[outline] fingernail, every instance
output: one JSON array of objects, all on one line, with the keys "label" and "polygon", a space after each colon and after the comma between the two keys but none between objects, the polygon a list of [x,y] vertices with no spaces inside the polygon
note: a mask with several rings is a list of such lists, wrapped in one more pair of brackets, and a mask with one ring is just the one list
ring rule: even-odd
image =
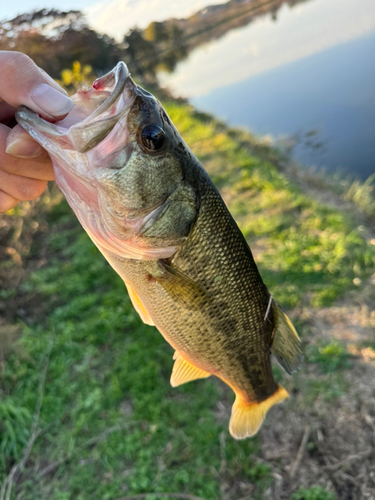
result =
[{"label": "fingernail", "polygon": [[62,116],[68,113],[73,108],[74,104],[71,99],[49,85],[45,83],[42,83],[35,87],[31,94],[31,98],[36,105],[40,108],[46,113],[52,116]]},{"label": "fingernail", "polygon": [[62,93],[68,96],[68,95],[67,91],[60,86],[52,77],[45,72],[42,68],[38,67],[40,71],[43,75],[45,79],[49,82],[49,85],[58,90]]},{"label": "fingernail", "polygon": [[14,141],[7,145],[5,152],[13,156],[21,158],[32,158],[39,157],[45,154],[45,151],[39,144],[32,140],[22,139],[17,139]]}]

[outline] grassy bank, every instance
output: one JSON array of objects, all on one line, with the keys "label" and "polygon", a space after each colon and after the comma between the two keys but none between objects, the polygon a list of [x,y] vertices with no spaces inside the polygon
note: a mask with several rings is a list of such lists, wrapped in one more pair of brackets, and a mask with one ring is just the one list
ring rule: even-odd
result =
[{"label": "grassy bank", "polygon": [[[229,436],[227,426],[233,396],[226,386],[213,379],[197,381],[172,390],[169,384],[173,352],[154,328],[144,325],[132,307],[121,280],[106,263],[79,225],[65,201],[57,203],[59,194],[47,194],[35,207],[17,209],[3,217],[0,233],[5,244],[0,271],[5,286],[1,289],[2,311],[7,321],[2,327],[3,336],[17,337],[10,325],[18,324],[20,335],[8,351],[2,364],[0,410],[0,479],[4,480],[15,465],[19,464],[28,443],[35,438],[22,471],[19,466],[15,472],[12,498],[68,500],[114,500],[148,492],[179,492],[210,500],[273,498],[271,491],[278,473],[260,455],[263,435],[238,443]],[[347,216],[308,197],[275,167],[278,157],[271,148],[251,138],[226,129],[184,104],[169,103],[168,113],[186,141],[208,170],[249,242],[265,282],[280,304],[291,311],[306,345],[306,366],[291,379],[276,368],[277,375],[306,410],[320,397],[338,398],[347,390],[342,373],[350,369],[350,357],[345,347],[333,342],[320,347],[312,345],[311,332],[301,312],[306,308],[312,311],[331,304],[350,290],[361,288],[375,267],[375,247],[362,237],[362,231]],[[300,500],[332,500],[335,496],[321,487],[297,491],[292,481],[286,494]],[[292,411],[296,399],[292,397],[283,408]]]}]

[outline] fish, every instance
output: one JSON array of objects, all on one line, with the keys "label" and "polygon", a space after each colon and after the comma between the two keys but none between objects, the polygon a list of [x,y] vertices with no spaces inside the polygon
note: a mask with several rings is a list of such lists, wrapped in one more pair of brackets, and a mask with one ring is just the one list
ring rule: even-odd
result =
[{"label": "fish", "polygon": [[108,262],[123,280],[135,309],[145,324],[155,326],[174,350],[174,362],[170,382],[173,387],[195,380],[215,376],[228,385],[235,394],[229,425],[230,434],[236,439],[244,439],[257,433],[268,410],[288,397],[287,390],[274,380],[271,363],[272,354],[289,375],[299,367],[303,358],[299,337],[291,322],[268,291],[257,269],[250,248],[207,172],[186,144],[159,101],[149,92],[134,82],[126,65],[120,61],[113,70],[95,81],[92,86],[80,89],[73,97],[74,108],[61,122],[50,123],[26,107],[17,109],[16,119],[29,134],[48,151],[52,159],[57,183],[82,226]]}]

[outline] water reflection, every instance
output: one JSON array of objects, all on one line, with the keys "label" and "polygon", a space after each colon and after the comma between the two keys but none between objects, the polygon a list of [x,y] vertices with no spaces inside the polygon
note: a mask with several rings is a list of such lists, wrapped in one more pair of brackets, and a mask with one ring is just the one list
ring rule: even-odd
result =
[{"label": "water reflection", "polygon": [[294,149],[296,157],[307,164],[314,164],[332,169],[343,168],[365,177],[375,172],[375,87],[373,83],[375,79],[375,2],[371,0],[313,0],[290,9],[287,5],[279,11],[276,23],[269,17],[260,19],[252,24],[230,32],[220,40],[195,50],[185,62],[180,63],[173,75],[159,74],[160,79],[178,93],[190,97],[193,104],[228,120],[231,124],[247,126],[258,133],[302,138]]}]

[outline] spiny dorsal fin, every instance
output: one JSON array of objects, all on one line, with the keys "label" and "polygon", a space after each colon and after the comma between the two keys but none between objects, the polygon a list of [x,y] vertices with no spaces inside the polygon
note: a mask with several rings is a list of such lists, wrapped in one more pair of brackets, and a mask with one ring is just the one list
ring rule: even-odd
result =
[{"label": "spiny dorsal fin", "polygon": [[153,321],[150,316],[147,310],[138,296],[134,291],[129,284],[125,283],[126,286],[132,303],[135,309],[141,318],[144,323],[151,326],[155,326]]},{"label": "spiny dorsal fin", "polygon": [[161,276],[155,275],[153,277],[158,283],[173,296],[177,303],[178,303],[184,307],[189,308],[201,307],[209,298],[209,294],[202,286],[164,262],[160,261],[160,263],[164,270],[164,272]]},{"label": "spiny dorsal fin", "polygon": [[172,387],[176,387],[185,383],[191,381],[202,378],[208,378],[211,374],[195,366],[181,357],[181,355],[176,351],[174,356],[175,362],[172,371],[170,382]]},{"label": "spiny dorsal fin", "polygon": [[294,327],[288,317],[280,308],[273,299],[272,304],[274,316],[275,331],[271,348],[271,351],[274,355],[281,366],[290,374],[298,369],[303,360],[303,356],[300,347],[300,339]]}]

